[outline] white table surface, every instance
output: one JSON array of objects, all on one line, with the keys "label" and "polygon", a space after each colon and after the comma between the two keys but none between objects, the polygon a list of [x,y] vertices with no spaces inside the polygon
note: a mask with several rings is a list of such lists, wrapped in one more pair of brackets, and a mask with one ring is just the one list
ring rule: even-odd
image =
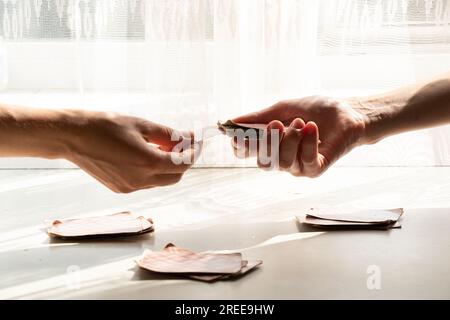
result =
[{"label": "white table surface", "polygon": [[[366,298],[383,299],[450,298],[450,168],[443,167],[403,168],[343,168],[335,167],[318,179],[294,178],[285,173],[265,172],[255,169],[192,169],[178,185],[122,195],[114,194],[94,181],[80,170],[0,170],[0,298],[77,299],[105,298],[148,299],[265,299]],[[265,262],[259,269],[237,280],[207,283],[153,274],[137,268],[134,261],[145,249],[160,250],[168,242],[197,251],[216,250],[239,250],[247,259],[260,259]],[[124,209],[154,218],[155,234],[123,239],[77,242],[51,240],[43,230],[42,220],[87,215],[115,213]],[[403,229],[384,231],[320,231],[299,226],[293,217],[312,206],[329,207],[338,209],[405,207]],[[379,268],[381,289],[367,289],[368,268],[373,265]]]}]

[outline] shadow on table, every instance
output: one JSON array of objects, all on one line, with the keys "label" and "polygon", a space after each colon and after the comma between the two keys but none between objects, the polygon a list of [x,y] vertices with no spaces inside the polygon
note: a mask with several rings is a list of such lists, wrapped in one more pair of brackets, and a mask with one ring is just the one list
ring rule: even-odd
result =
[{"label": "shadow on table", "polygon": [[84,244],[96,243],[99,244],[122,243],[142,243],[142,241],[146,241],[146,245],[147,243],[153,244],[154,240],[154,232],[145,233],[136,235],[112,235],[108,236],[102,235],[87,236],[79,237],[67,237],[69,238],[49,236],[48,244],[55,244],[72,243],[81,245]]},{"label": "shadow on table", "polygon": [[180,275],[174,274],[169,274],[154,272],[140,268],[139,266],[135,266],[134,268],[129,269],[129,271],[134,271],[134,276],[130,279],[133,281],[147,281],[151,280],[155,281],[160,280],[180,280],[185,279],[187,278]]},{"label": "shadow on table", "polygon": [[[47,238],[39,244],[29,244],[29,248],[13,250],[0,253],[0,271],[4,280],[0,287],[7,287],[65,274],[68,267],[74,265],[80,267],[82,270],[140,256],[145,249],[161,251],[167,243],[171,242],[179,246],[198,252],[211,251],[242,251],[245,258],[260,259],[259,254],[255,256],[254,248],[268,247],[282,243],[293,241],[305,241],[309,238],[331,234],[322,230],[299,224],[293,219],[275,222],[233,223],[220,221],[198,228],[198,225],[187,226],[183,229],[158,231],[157,224],[155,232],[134,236],[107,238],[65,239],[53,238]],[[156,274],[142,270],[136,270],[133,280],[185,279],[181,277]],[[333,234],[346,231],[332,231]],[[234,281],[240,278],[234,278],[226,281]],[[244,277],[249,277],[248,273]]]}]

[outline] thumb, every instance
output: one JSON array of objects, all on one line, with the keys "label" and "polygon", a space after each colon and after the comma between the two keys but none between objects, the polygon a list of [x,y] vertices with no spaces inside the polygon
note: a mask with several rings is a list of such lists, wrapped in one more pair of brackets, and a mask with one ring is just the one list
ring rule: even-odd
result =
[{"label": "thumb", "polygon": [[188,131],[182,131],[176,130],[167,126],[162,125],[148,121],[144,121],[139,125],[139,129],[142,135],[147,142],[153,143],[159,145],[163,150],[168,151],[172,150],[172,148],[181,142],[185,140],[189,140],[193,141],[193,133]]}]

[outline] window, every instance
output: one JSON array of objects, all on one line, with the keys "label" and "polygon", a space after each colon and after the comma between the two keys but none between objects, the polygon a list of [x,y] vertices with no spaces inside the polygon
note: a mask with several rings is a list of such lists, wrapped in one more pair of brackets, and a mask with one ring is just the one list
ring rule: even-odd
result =
[{"label": "window", "polygon": [[[278,100],[316,94],[343,96],[363,95],[388,90],[450,69],[450,0],[444,0],[230,0],[0,0],[0,101],[39,106],[105,109],[138,115],[181,128],[188,128],[212,125],[218,120],[267,106]],[[412,133],[390,138],[377,145],[357,150],[340,161],[339,165],[450,165],[449,128],[427,130],[425,134]],[[206,165],[243,165],[232,158],[226,141],[219,140],[212,144]],[[26,165],[41,163],[45,166],[54,166],[56,162],[41,162],[32,159]],[[2,159],[0,165],[15,166],[20,162]]]}]

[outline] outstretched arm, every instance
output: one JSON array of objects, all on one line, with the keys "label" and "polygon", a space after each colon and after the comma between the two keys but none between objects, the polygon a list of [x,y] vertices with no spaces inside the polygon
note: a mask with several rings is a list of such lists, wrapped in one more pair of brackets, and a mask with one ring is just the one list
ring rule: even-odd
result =
[{"label": "outstretched arm", "polygon": [[185,137],[190,135],[143,119],[110,113],[75,110],[55,110],[39,109],[6,105],[0,104],[0,157],[40,157],[50,159],[60,158],[69,160],[75,164],[115,192],[127,193],[140,189],[173,184],[180,180],[183,174],[190,166],[194,158],[194,149],[188,148],[181,152],[172,152],[173,148]]},{"label": "outstretched arm", "polygon": [[[343,99],[335,99],[327,97],[315,96],[292,100],[282,101],[268,108],[233,119],[237,123],[261,123],[268,124],[268,129],[276,129],[281,133],[281,139],[278,151],[279,169],[289,172],[296,176],[316,177],[323,173],[329,166],[353,148],[360,145],[374,143],[388,136],[407,131],[431,127],[450,123],[450,72],[427,82],[405,87],[394,91],[374,96]],[[250,150],[248,142],[240,143],[234,139],[232,143],[236,156],[262,156],[255,150]],[[268,144],[265,149],[271,149]]]},{"label": "outstretched arm", "polygon": [[355,100],[359,105],[358,110],[367,117],[367,123],[365,133],[364,142],[369,143],[375,142],[385,137],[402,132],[442,125],[450,122],[450,72],[428,82],[412,85],[387,93],[370,97]]}]

